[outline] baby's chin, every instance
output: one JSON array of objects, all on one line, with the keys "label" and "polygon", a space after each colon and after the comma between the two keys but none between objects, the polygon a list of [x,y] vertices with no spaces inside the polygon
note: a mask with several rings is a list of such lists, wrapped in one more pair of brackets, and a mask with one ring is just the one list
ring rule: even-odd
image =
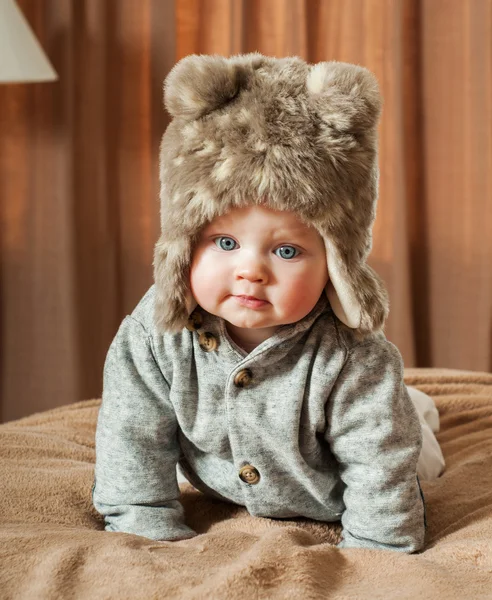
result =
[{"label": "baby's chin", "polygon": [[263,315],[257,313],[249,314],[245,311],[246,314],[237,314],[237,312],[232,314],[225,311],[217,315],[225,320],[226,323],[236,328],[241,329],[270,330],[274,330],[282,325],[286,324],[283,320],[275,317]]},{"label": "baby's chin", "polygon": [[222,302],[214,304],[209,302],[197,303],[199,306],[210,314],[222,319],[228,324],[241,329],[262,329],[269,330],[273,329],[296,322],[298,319],[293,317],[289,320],[289,315],[280,315],[271,304],[263,309],[253,309],[239,306],[234,303],[230,303],[231,297],[229,296]]}]

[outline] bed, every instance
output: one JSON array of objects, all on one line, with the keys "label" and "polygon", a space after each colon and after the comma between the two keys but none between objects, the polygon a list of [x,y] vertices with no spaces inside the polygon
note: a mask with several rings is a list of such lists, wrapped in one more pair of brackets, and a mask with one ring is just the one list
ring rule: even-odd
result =
[{"label": "bed", "polygon": [[465,598],[472,600],[492,597],[492,374],[444,369],[406,369],[405,382],[433,396],[440,414],[441,430],[437,435],[446,460],[446,471],[437,481],[421,483],[426,498],[428,529],[424,551],[411,555],[387,551],[334,548],[340,536],[340,526],[299,519],[279,520],[250,517],[244,508],[208,498],[186,483],[180,484],[187,523],[201,535],[178,542],[158,542],[134,535],[104,532],[102,519],[91,505],[94,458],[94,434],[100,401],[96,399],[73,404],[0,425],[0,598],[50,599],[145,598],[215,599],[420,598]]}]

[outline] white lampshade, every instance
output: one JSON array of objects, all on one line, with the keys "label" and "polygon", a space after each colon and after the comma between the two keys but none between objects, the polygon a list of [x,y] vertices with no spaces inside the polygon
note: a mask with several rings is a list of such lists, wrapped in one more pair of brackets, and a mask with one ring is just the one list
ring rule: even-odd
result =
[{"label": "white lampshade", "polygon": [[0,82],[31,82],[52,81],[59,78],[43,51],[38,41],[24,16],[14,0],[0,0]]}]

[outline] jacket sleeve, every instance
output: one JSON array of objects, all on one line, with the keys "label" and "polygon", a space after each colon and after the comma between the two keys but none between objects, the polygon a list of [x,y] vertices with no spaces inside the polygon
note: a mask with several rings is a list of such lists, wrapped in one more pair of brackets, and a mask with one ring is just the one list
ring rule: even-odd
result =
[{"label": "jacket sleeve", "polygon": [[345,510],[342,516],[343,538],[339,548],[377,548],[411,553],[423,548],[425,532],[425,508],[416,471],[422,443],[421,425],[403,380],[403,363],[399,350],[380,333],[369,341],[363,342],[352,348],[327,404],[327,439],[333,453],[339,464],[341,478],[345,486],[343,497]]},{"label": "jacket sleeve", "polygon": [[169,398],[169,385],[155,361],[148,333],[138,321],[129,316],[123,322],[109,349],[104,368],[103,398],[97,422],[95,480],[93,488],[93,502],[96,510],[105,517],[105,530],[131,533],[158,540],[174,540],[192,537],[197,534],[184,524],[182,507],[179,501],[180,491],[177,481],[176,468],[179,452],[177,437],[177,420]]}]

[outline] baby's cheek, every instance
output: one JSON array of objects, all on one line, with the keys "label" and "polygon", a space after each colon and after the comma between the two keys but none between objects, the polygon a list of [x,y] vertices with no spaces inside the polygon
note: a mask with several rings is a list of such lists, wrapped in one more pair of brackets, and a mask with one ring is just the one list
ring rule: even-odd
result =
[{"label": "baby's cheek", "polygon": [[316,277],[315,273],[307,277],[302,274],[291,278],[288,286],[283,295],[283,300],[284,310],[290,313],[298,319],[302,318],[308,314],[316,304],[325,286],[325,277]]},{"label": "baby's cheek", "polygon": [[207,279],[205,275],[206,271],[203,266],[201,262],[195,260],[192,264],[190,271],[190,285],[192,293],[197,301],[199,302],[199,298],[206,290]]},{"label": "baby's cheek", "polygon": [[202,296],[208,297],[213,286],[212,276],[207,276],[203,270],[195,270],[191,272],[191,290],[196,300],[200,303],[199,298],[204,297]]},{"label": "baby's cheek", "polygon": [[222,284],[223,278],[217,263],[218,261],[206,255],[203,255],[193,262],[190,272],[190,281],[192,294],[197,302],[206,309],[206,304],[213,302],[219,294]]}]

